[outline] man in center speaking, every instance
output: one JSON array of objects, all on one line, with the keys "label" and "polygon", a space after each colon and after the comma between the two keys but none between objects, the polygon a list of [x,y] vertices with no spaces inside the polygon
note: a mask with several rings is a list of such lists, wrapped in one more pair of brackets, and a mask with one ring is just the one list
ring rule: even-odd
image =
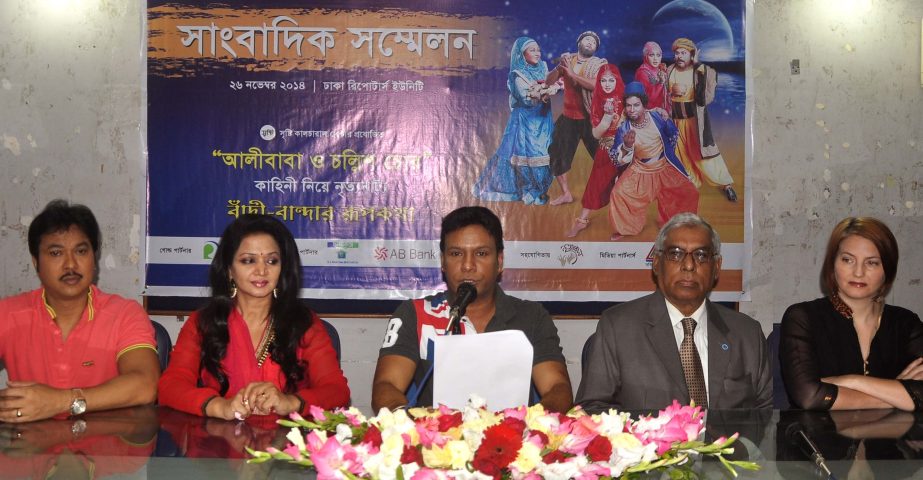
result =
[{"label": "man in center speaking", "polygon": [[433,359],[427,357],[427,339],[444,334],[449,322],[450,307],[461,284],[470,282],[476,289],[476,299],[469,304],[461,325],[461,334],[471,334],[509,330],[521,330],[533,346],[532,381],[544,407],[552,411],[565,412],[572,407],[572,390],[556,328],[549,314],[540,304],[515,298],[505,294],[498,284],[503,268],[503,235],[500,220],[492,211],[483,207],[460,207],[443,218],[440,239],[441,267],[448,291],[420,299],[403,302],[390,319],[378,360],[372,388],[372,408],[376,412],[383,408],[393,409],[408,406],[431,406],[433,395],[431,368]]},{"label": "man in center speaking", "polygon": [[652,271],[658,289],[650,295],[609,308],[602,315],[590,345],[575,401],[592,414],[615,408],[622,410],[655,410],[665,408],[675,399],[687,405],[691,401],[706,408],[726,409],[745,408],[772,408],[772,377],[767,344],[760,325],[750,317],[709,301],[707,297],[718,281],[721,265],[720,238],[712,226],[693,213],[679,213],[662,227],[655,241]]}]

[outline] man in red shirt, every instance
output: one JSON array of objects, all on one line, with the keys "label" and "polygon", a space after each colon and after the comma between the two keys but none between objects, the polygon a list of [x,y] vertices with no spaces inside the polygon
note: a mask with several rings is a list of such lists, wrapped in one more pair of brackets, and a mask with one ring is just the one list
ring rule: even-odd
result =
[{"label": "man in red shirt", "polygon": [[139,303],[101,292],[94,284],[97,277],[101,234],[93,213],[86,207],[55,199],[30,224],[28,235],[29,248],[42,288],[0,300],[0,359],[6,363],[9,379],[6,389],[0,390],[0,422],[21,422],[38,420],[64,413],[79,415],[85,412],[145,404],[155,401],[159,367],[152,324]]},{"label": "man in red shirt", "polygon": [[580,140],[582,139],[591,159],[595,157],[599,141],[592,135],[592,127],[589,116],[592,93],[595,87],[596,76],[601,66],[607,63],[606,59],[594,56],[599,46],[600,39],[595,32],[587,31],[580,34],[577,41],[578,53],[563,53],[559,65],[549,73],[546,79],[546,85],[551,85],[563,77],[564,87],[564,110],[556,121],[549,150],[551,172],[557,178],[563,194],[549,202],[552,206],[573,202],[573,198],[567,182],[567,174],[570,170]]}]

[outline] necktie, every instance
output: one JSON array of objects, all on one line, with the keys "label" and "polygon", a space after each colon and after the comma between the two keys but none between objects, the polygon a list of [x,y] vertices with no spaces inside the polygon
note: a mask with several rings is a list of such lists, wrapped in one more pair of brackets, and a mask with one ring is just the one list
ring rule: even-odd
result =
[{"label": "necktie", "polygon": [[693,335],[696,325],[696,321],[691,318],[683,318],[682,323],[684,332],[684,336],[680,348],[680,352],[681,362],[685,377],[690,398],[697,405],[707,408],[707,397],[703,371],[701,361],[696,348]]}]

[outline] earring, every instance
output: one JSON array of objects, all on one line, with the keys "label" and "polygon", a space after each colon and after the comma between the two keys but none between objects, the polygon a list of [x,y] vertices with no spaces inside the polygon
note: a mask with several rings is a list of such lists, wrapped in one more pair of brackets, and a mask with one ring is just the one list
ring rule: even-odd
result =
[{"label": "earring", "polygon": [[232,278],[231,283],[231,291],[230,298],[233,299],[237,296],[238,292],[238,290],[236,284]]},{"label": "earring", "polygon": [[273,298],[276,299],[278,298],[278,288],[274,288],[273,291]]}]

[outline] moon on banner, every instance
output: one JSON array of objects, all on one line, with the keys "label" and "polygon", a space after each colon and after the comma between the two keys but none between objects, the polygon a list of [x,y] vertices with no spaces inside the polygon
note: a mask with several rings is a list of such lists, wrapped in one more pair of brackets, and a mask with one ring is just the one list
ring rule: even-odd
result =
[{"label": "moon on banner", "polygon": [[[699,61],[724,61],[735,60],[738,56],[734,43],[733,35],[730,24],[724,14],[714,5],[704,0],[674,0],[661,7],[653,16],[651,22],[659,32],[675,32],[674,37],[687,37],[694,41],[699,51]],[[669,51],[670,45],[664,45],[664,50]]]}]

